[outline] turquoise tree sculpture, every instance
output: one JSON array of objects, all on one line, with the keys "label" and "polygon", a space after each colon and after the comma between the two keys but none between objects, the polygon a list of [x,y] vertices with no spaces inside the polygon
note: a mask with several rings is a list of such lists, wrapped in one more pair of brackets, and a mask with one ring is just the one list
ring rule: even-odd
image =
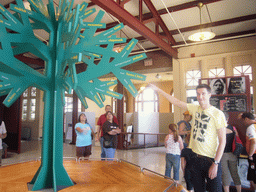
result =
[{"label": "turquoise tree sculpture", "polygon": [[[99,77],[113,72],[116,77],[133,96],[137,96],[137,92],[130,79],[145,80],[145,76],[122,69],[125,66],[146,58],[146,54],[141,54],[129,57],[130,53],[137,42],[135,39],[131,40],[119,54],[113,51],[114,44],[119,43],[123,43],[127,40],[123,38],[117,38],[114,34],[123,28],[123,24],[118,25],[101,33],[96,33],[97,29],[106,27],[104,23],[100,23],[105,12],[99,11],[92,22],[87,22],[84,20],[97,11],[94,8],[87,10],[87,3],[83,3],[73,8],[74,1],[60,0],[58,7],[54,7],[53,1],[49,0],[46,7],[41,0],[27,0],[30,4],[30,10],[24,7],[22,0],[16,0],[16,5],[12,4],[10,6],[11,13],[0,4],[0,96],[7,95],[3,103],[7,107],[11,106],[22,94],[26,89],[32,86],[36,87],[44,91],[44,118],[41,163],[40,167],[31,182],[33,185],[33,191],[48,188],[53,188],[55,192],[59,189],[74,185],[67,173],[63,165],[63,108],[65,99],[65,91],[70,93],[73,89],[86,109],[87,107],[86,97],[95,102],[99,107],[103,107],[103,103],[106,95],[120,99],[123,98],[121,94],[112,91],[108,88],[118,83],[115,81],[100,81]],[[45,61],[44,73],[42,74],[35,70],[16,58],[15,56],[27,52],[31,53]],[[49,34],[49,40],[47,44],[43,42],[33,33],[38,29],[43,30]],[[79,62],[84,62],[87,66],[85,71],[78,74],[75,65]]]}]

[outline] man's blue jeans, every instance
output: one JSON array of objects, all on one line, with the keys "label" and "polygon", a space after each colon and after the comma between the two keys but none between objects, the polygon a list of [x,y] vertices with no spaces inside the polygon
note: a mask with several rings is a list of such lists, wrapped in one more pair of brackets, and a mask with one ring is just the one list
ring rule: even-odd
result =
[{"label": "man's blue jeans", "polygon": [[106,158],[111,158],[112,160],[115,156],[115,153],[116,149],[114,148],[104,148],[104,151],[106,155]]},{"label": "man's blue jeans", "polygon": [[102,136],[100,139],[101,153],[101,158],[106,158],[106,156],[103,145],[104,138]]},{"label": "man's blue jeans", "polygon": [[175,180],[179,180],[179,176],[180,160],[180,155],[175,155],[168,153],[166,153],[166,165],[165,176],[170,177],[171,173],[172,166],[173,168],[174,175],[173,179]]}]

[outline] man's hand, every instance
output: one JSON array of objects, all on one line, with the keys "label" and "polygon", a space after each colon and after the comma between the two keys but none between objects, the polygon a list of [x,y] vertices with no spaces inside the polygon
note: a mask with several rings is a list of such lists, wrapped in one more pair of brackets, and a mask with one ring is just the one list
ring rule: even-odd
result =
[{"label": "man's hand", "polygon": [[254,167],[255,169],[254,160],[253,162],[253,157],[251,156],[249,156],[248,161],[250,167]]},{"label": "man's hand", "polygon": [[208,175],[210,179],[215,179],[213,178],[217,177],[218,166],[220,166],[220,165],[213,163],[212,163],[211,167],[209,169],[209,175]]}]

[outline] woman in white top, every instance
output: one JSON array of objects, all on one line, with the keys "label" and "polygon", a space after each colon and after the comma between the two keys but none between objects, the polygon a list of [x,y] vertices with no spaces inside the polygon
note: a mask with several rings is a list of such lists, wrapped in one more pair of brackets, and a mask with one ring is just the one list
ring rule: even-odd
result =
[{"label": "woman in white top", "polygon": [[174,169],[174,175],[173,179],[177,181],[178,183],[179,177],[180,159],[181,150],[183,149],[183,143],[182,139],[178,134],[177,128],[176,124],[170,124],[169,127],[169,134],[167,135],[165,139],[166,155],[166,165],[165,176],[170,177],[172,166]]}]

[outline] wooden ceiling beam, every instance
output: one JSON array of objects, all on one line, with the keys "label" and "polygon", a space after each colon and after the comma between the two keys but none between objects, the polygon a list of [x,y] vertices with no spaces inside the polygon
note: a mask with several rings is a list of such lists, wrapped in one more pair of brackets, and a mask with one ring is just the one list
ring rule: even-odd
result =
[{"label": "wooden ceiling beam", "polygon": [[13,1],[3,6],[7,9],[9,9],[11,3],[12,4],[16,4],[16,1]]},{"label": "wooden ceiling beam", "polygon": [[[185,9],[194,8],[192,7],[197,7],[198,2],[203,2],[205,4],[213,3],[222,0],[204,0],[200,1],[194,1],[182,4],[175,6],[169,7],[167,8],[171,13],[174,12],[180,11]],[[151,12],[136,16],[135,17],[140,20],[140,16],[142,21],[143,19],[143,22],[147,22],[147,20],[151,20],[153,18],[153,14]],[[101,29],[103,30],[101,31],[109,29],[120,23],[117,22],[112,22],[107,24],[105,29]],[[161,9],[157,11],[160,16],[168,13],[166,10],[167,9]]]},{"label": "wooden ceiling beam", "polygon": [[[241,36],[243,36],[247,37],[251,34],[255,36],[256,30],[250,30],[241,32],[234,33],[230,33],[228,34],[215,36],[214,40],[220,40],[224,39],[228,40],[225,38],[234,38],[232,39],[236,38],[234,37],[241,38]],[[146,50],[148,51],[157,49],[159,47],[152,47],[147,49]],[[184,41],[180,41],[182,42],[177,42],[178,47],[179,45],[183,45],[185,44]],[[143,51],[145,50],[142,49],[133,51],[131,52],[145,52]],[[189,43],[193,43],[195,42],[189,41],[186,42]]]},{"label": "wooden ceiling beam", "polygon": [[[198,3],[201,2],[205,4],[208,4],[220,1],[223,1],[221,0],[200,0],[202,1],[198,0],[200,1],[193,1],[170,7],[167,8],[170,13],[171,13],[184,10],[187,9],[193,8],[198,6]],[[153,17],[153,14],[149,12],[149,13],[144,14],[143,17],[144,20],[149,19]],[[158,10],[158,14],[161,15],[167,14],[168,13],[166,9],[165,8],[163,9]]]},{"label": "wooden ceiling beam", "polygon": [[177,44],[176,43],[174,39],[170,33],[166,25],[160,16],[157,10],[151,1],[152,0],[144,0],[144,2],[150,11],[153,15],[154,18],[156,18],[157,22],[160,26],[165,34],[169,42],[173,45]]},{"label": "wooden ceiling beam", "polygon": [[[209,28],[212,27],[216,27],[218,26],[232,24],[247,21],[251,20],[255,20],[256,18],[256,14],[252,14],[252,15],[243,16],[230,19],[223,20],[210,23],[199,25],[183,28],[180,29],[181,32],[187,32],[196,30],[201,29]],[[169,32],[173,35],[175,35],[179,33],[177,30],[172,30]]]},{"label": "wooden ceiling beam", "polygon": [[[180,29],[180,30],[182,33],[191,31],[198,30],[202,27],[202,29],[213,27],[215,27],[223,25],[227,25],[233,23],[243,22],[246,21],[255,20],[256,18],[256,14],[252,14],[252,15],[245,16],[233,18],[232,19],[228,19],[214,22],[205,24],[202,24],[202,26],[198,25],[189,27],[181,28]],[[178,30],[174,29],[176,30],[170,30],[171,35],[175,35],[179,34]],[[138,37],[135,38],[140,41],[142,41],[146,39],[142,36]],[[159,34],[164,36],[164,34],[163,32]],[[216,37],[215,38],[216,40]],[[129,39],[128,40],[129,42]]]},{"label": "wooden ceiling beam", "polygon": [[120,21],[127,25],[138,33],[145,37],[146,38],[164,51],[171,56],[175,58],[177,58],[178,57],[177,50],[172,48],[171,46],[158,36],[142,23],[132,15],[112,0],[92,0],[92,2],[96,4],[115,17]]}]

